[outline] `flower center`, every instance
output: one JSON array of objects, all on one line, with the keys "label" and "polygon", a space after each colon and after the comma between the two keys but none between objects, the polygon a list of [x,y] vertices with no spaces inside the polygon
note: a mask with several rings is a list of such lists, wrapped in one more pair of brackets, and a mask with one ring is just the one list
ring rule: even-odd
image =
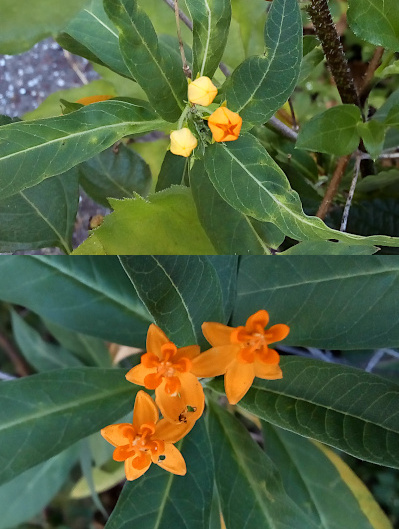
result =
[{"label": "flower center", "polygon": [[260,361],[264,361],[268,354],[268,344],[267,337],[263,329],[259,328],[255,331],[250,333],[242,326],[237,328],[232,332],[231,339],[232,343],[236,343],[240,345],[240,349],[237,354],[237,361],[244,363],[253,363],[256,359]]},{"label": "flower center", "polygon": [[136,469],[140,469],[147,465],[149,460],[148,458],[152,456],[158,457],[164,453],[165,447],[164,441],[157,439],[152,439],[152,436],[155,432],[155,423],[146,423],[141,425],[131,442],[131,448],[134,454],[133,457],[132,464]]}]

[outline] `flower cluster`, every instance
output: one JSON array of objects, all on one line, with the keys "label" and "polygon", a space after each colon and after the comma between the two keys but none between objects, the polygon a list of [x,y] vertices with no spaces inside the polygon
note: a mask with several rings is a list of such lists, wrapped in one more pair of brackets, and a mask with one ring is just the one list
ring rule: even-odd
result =
[{"label": "flower cluster", "polygon": [[[124,461],[127,480],[133,480],[141,476],[154,463],[174,474],[182,475],[186,473],[185,461],[174,444],[189,432],[203,412],[206,403],[202,385],[198,379],[224,375],[226,396],[230,404],[235,404],[246,394],[255,377],[272,380],[282,378],[278,353],[267,345],[284,339],[289,334],[289,326],[280,323],[265,330],[270,318],[266,310],[260,310],[248,318],[246,325],[234,328],[215,322],[205,322],[202,326],[203,334],[213,347],[202,353],[197,345],[178,348],[172,343],[161,329],[154,324],[150,325],[147,336],[146,353],[142,355],[140,364],[132,368],[126,375],[127,380],[148,390],[155,390],[155,401],[144,391],[138,391],[134,407],[132,424],[125,423],[109,425],[100,431],[103,437],[115,447],[113,458],[117,461]],[[163,418],[159,419],[159,411]]]},{"label": "flower cluster", "polygon": [[[242,124],[242,118],[236,113],[230,110],[223,104],[207,117],[203,116],[201,117],[207,121],[214,141],[219,142],[234,141],[238,139]],[[218,91],[216,87],[208,77],[203,76],[189,82],[188,89],[188,102],[194,106],[207,107],[214,101]],[[198,144],[198,140],[188,127],[183,127],[173,131],[170,135],[171,142],[170,149],[172,153],[180,156],[189,157]]]}]

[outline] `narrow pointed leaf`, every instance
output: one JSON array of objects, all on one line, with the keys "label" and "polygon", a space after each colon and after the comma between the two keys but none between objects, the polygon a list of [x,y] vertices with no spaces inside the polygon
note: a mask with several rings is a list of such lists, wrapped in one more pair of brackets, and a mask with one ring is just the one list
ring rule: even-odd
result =
[{"label": "narrow pointed leaf", "polygon": [[273,0],[266,24],[265,31],[266,52],[262,55],[249,57],[236,69],[224,88],[225,96],[227,100],[228,108],[240,114],[246,126],[265,123],[287,100],[293,91],[299,76],[302,57],[302,25],[301,16],[297,0]]},{"label": "narrow pointed leaf", "polygon": [[102,151],[126,135],[150,131],[155,129],[164,123],[155,115],[145,103],[138,100],[122,101],[115,100],[96,103],[80,109],[67,115],[29,122],[14,123],[0,127],[0,195],[4,198],[12,195],[23,189],[31,187],[52,176],[62,173]]},{"label": "narrow pointed leaf", "polygon": [[233,207],[242,213],[261,221],[272,222],[286,235],[297,240],[323,240],[334,239],[353,244],[361,244],[399,246],[399,238],[394,238],[383,236],[362,237],[341,232],[330,228],[319,218],[306,216],[303,211],[299,196],[296,192],[291,189],[288,179],[257,139],[250,134],[244,134],[236,141],[225,143],[216,143],[208,147],[205,154],[205,165],[210,179],[221,197]]},{"label": "narrow pointed leaf", "polygon": [[183,346],[206,343],[202,334],[201,326],[204,321],[224,321],[222,290],[217,273],[206,257],[196,256],[121,256],[120,259],[125,270],[135,287],[139,295],[156,322],[171,340],[179,346]]},{"label": "narrow pointed leaf", "polygon": [[31,376],[18,380],[2,383],[0,387],[0,483],[7,482],[22,472],[62,451],[79,440],[95,432],[117,420],[131,409],[137,389],[125,380],[125,370],[88,368],[72,368],[53,371]]},{"label": "narrow pointed leaf", "polygon": [[197,76],[207,76],[211,78],[216,70],[221,60],[226,45],[231,19],[231,5],[230,0],[185,0],[191,18],[193,22],[193,79]]},{"label": "narrow pointed leaf", "polygon": [[138,5],[136,0],[104,0],[104,7],[107,14],[119,31],[120,49],[125,63],[133,77],[146,93],[150,102],[159,115],[167,121],[173,122],[178,119],[184,106],[183,99],[187,98],[187,82],[182,69],[181,59],[175,54],[169,52],[167,48],[158,42],[158,38],[150,19]]},{"label": "narrow pointed leaf", "polygon": [[212,446],[215,465],[215,477],[221,504],[222,511],[227,527],[231,529],[253,528],[258,527],[264,529],[285,529],[293,527],[297,529],[317,529],[316,525],[301,511],[285,492],[282,482],[277,469],[272,462],[260,448],[251,438],[249,433],[235,417],[214,403],[210,403],[210,411],[208,421],[209,435],[213,442]]},{"label": "narrow pointed leaf", "polygon": [[173,527],[177,528],[204,529],[209,526],[210,510],[213,488],[213,468],[211,447],[203,420],[199,419],[193,430],[176,445],[181,452],[186,462],[188,473],[184,476],[179,476],[169,473],[154,464],[143,476],[132,482],[127,482],[124,487],[114,510],[106,525],[106,529],[126,529],[138,526],[142,529],[169,529]]},{"label": "narrow pointed leaf", "polygon": [[[283,357],[280,363],[283,374],[283,379],[270,381],[256,378],[248,392],[240,402],[239,406],[262,419],[275,425],[334,447],[361,459],[389,467],[399,468],[399,386],[386,379],[355,368],[310,359],[294,357]],[[219,392],[223,392],[223,381],[215,380],[210,385]]]}]

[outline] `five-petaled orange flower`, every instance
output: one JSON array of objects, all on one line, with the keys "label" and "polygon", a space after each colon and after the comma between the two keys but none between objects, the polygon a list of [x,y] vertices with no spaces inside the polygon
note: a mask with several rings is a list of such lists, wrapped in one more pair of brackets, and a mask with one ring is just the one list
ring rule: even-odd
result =
[{"label": "five-petaled orange flower", "polygon": [[260,310],[248,318],[246,325],[234,328],[215,322],[205,322],[202,326],[203,334],[213,347],[194,359],[192,365],[192,372],[199,377],[212,377],[225,374],[225,387],[226,395],[230,404],[236,404],[246,393],[250,387],[255,377],[272,380],[282,378],[282,373],[279,365],[279,355],[275,350],[268,347],[269,344],[283,340],[289,334],[289,327],[284,324],[273,325],[270,329],[265,329],[269,321],[269,313],[264,310]]},{"label": "five-petaled orange flower", "polygon": [[75,102],[84,105],[88,105],[93,103],[105,101],[110,99],[114,97],[115,96],[109,95],[97,95],[93,96],[89,96],[81,98]]},{"label": "five-petaled orange flower", "polygon": [[135,480],[147,471],[152,462],[172,473],[182,475],[186,474],[186,464],[180,452],[173,444],[185,436],[188,430],[185,424],[177,425],[163,419],[159,420],[159,412],[152,398],[142,390],[137,393],[134,407],[132,424],[127,423],[115,424],[108,426],[101,430],[101,435],[115,447],[113,457],[114,461],[124,461],[127,480]]},{"label": "five-petaled orange flower", "polygon": [[155,400],[165,418],[175,423],[185,423],[191,428],[204,411],[204,394],[202,386],[195,375],[191,373],[192,362],[200,353],[200,348],[196,345],[189,346],[178,349],[175,344],[170,341],[162,330],[154,324],[150,324],[147,336],[147,352],[141,356],[141,363],[130,370],[126,376],[127,380],[151,390],[155,389]]},{"label": "five-petaled orange flower", "polygon": [[233,112],[224,106],[221,106],[208,117],[208,125],[211,130],[214,140],[217,142],[233,141],[238,139],[242,124],[242,119],[238,113]]}]

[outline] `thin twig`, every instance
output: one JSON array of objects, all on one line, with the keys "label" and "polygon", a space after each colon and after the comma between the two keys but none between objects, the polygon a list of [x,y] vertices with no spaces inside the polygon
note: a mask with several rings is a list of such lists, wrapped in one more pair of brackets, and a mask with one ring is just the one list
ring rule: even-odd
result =
[{"label": "thin twig", "polygon": [[[379,159],[398,159],[399,157],[399,152],[394,152],[392,153],[383,153],[378,156]],[[366,153],[362,153],[360,157],[362,159],[360,160],[365,160],[372,159],[370,155]]]},{"label": "thin twig", "polygon": [[15,380],[17,378],[1,371],[0,372],[0,380],[5,381]]},{"label": "thin twig", "polygon": [[268,122],[269,125],[273,128],[279,132],[288,139],[289,139],[294,142],[298,141],[297,140],[298,134],[293,130],[286,125],[277,118],[273,116]]},{"label": "thin twig", "polygon": [[381,62],[382,57],[384,52],[384,47],[378,46],[375,50],[372,58],[369,63],[367,70],[363,78],[362,83],[359,90],[359,97],[366,95],[369,91],[369,87],[372,80],[375,72]]},{"label": "thin twig", "polygon": [[20,355],[8,338],[4,335],[0,333],[0,346],[4,351],[12,363],[15,369],[16,373],[20,376],[25,376],[29,375],[30,371],[29,370],[28,365],[24,359]]},{"label": "thin twig", "polygon": [[289,98],[288,101],[289,106],[291,115],[292,121],[293,130],[296,131],[299,129],[297,122],[295,113],[293,105],[291,98]]},{"label": "thin twig", "polygon": [[89,82],[87,78],[83,72],[80,69],[76,63],[73,59],[71,53],[64,49],[63,48],[63,53],[65,57],[65,58],[70,66],[76,74],[82,83],[85,85],[89,84]]},{"label": "thin twig", "polygon": [[340,231],[344,232],[346,230],[349,213],[353,198],[358,178],[360,169],[361,157],[357,157],[354,170],[354,174],[349,192],[346,202],[341,222]]},{"label": "thin twig", "polygon": [[191,79],[192,73],[189,67],[185,56],[184,47],[181,35],[180,20],[180,11],[178,5],[178,0],[174,0],[174,8],[176,23],[177,33],[179,45],[183,68],[183,71],[186,77]]},{"label": "thin twig", "polygon": [[[193,29],[193,25],[190,19],[179,9],[178,11],[179,15],[179,17],[186,26],[192,31]],[[164,0],[165,3],[174,10],[175,10],[175,7],[174,0]]]},{"label": "thin twig", "polygon": [[345,171],[351,157],[351,155],[347,155],[339,158],[337,165],[330,182],[324,197],[318,210],[316,216],[322,219],[324,219],[328,212],[331,203],[336,194]]}]

